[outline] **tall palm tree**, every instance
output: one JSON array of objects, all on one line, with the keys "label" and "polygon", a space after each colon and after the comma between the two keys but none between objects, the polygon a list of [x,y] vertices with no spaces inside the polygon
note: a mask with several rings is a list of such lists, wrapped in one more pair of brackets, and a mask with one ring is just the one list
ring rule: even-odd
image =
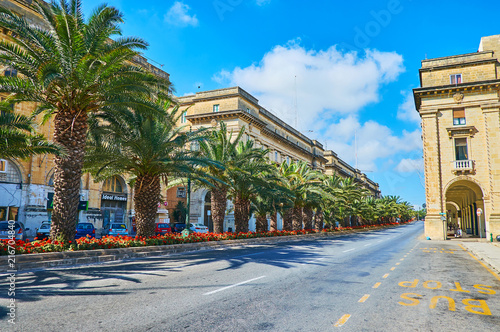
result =
[{"label": "tall palm tree", "polygon": [[47,141],[43,135],[35,133],[35,127],[33,121],[29,118],[20,114],[16,114],[7,108],[6,110],[3,103],[0,107],[2,110],[0,113],[0,159],[15,158],[19,158],[23,159],[33,155],[48,154],[64,155],[63,150],[59,145]]},{"label": "tall palm tree", "polygon": [[235,229],[236,232],[248,232],[248,225],[250,217],[251,200],[262,188],[266,186],[266,182],[259,176],[264,172],[267,172],[272,166],[267,162],[266,157],[268,150],[254,147],[254,142],[249,139],[246,143],[240,141],[236,148],[234,159],[226,164],[228,179],[230,185],[229,190],[229,198],[232,198],[234,203]]},{"label": "tall palm tree", "polygon": [[[108,115],[99,121],[92,121],[87,147],[84,169],[94,175],[96,180],[102,180],[120,174],[126,174],[130,176],[134,191],[134,205],[138,236],[153,236],[157,211],[157,205],[160,200],[162,182],[167,186],[170,179],[191,176],[196,176],[197,172],[193,165],[207,165],[211,162],[199,157],[196,153],[185,148],[190,144],[195,144],[203,139],[203,129],[195,132],[186,131],[184,126],[176,126],[181,114],[176,106],[169,112],[165,111],[163,116],[146,116],[141,113],[130,111],[123,112],[118,116]],[[167,103],[163,106],[166,111],[171,104]]]},{"label": "tall palm tree", "polygon": [[0,63],[18,71],[18,77],[0,77],[0,92],[11,94],[7,100],[11,103],[36,102],[38,107],[33,114],[43,114],[45,120],[54,115],[54,142],[63,146],[67,151],[67,156],[56,156],[54,178],[54,208],[52,216],[51,237],[66,241],[74,239],[81,177],[88,126],[88,114],[95,112],[106,112],[118,106],[122,108],[133,106],[136,111],[152,111],[157,109],[149,98],[154,91],[167,91],[168,82],[130,64],[138,51],[147,48],[147,43],[141,39],[119,37],[114,40],[109,38],[122,34],[118,24],[123,23],[123,15],[117,9],[103,5],[94,10],[89,19],[85,22],[81,0],[62,0],[48,4],[39,0],[35,0],[31,6],[42,21],[41,25],[33,25],[25,18],[0,6],[0,27],[12,32],[13,39],[0,41]]},{"label": "tall palm tree", "polygon": [[236,153],[236,149],[245,130],[244,126],[234,138],[233,131],[228,132],[226,124],[221,121],[219,125],[219,129],[212,131],[208,138],[200,143],[200,151],[202,156],[217,163],[217,165],[208,165],[200,168],[200,171],[210,176],[210,184],[204,183],[200,184],[211,190],[211,201],[212,217],[215,233],[222,233],[227,205],[227,200],[230,180],[228,172],[228,167],[235,159]]}]

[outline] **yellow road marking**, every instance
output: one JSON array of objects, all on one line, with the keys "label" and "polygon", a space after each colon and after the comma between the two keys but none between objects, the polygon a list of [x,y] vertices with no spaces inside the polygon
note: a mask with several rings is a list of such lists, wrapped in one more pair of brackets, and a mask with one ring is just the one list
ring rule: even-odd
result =
[{"label": "yellow road marking", "polygon": [[388,273],[384,275],[383,278],[387,278],[389,275],[389,273]]},{"label": "yellow road marking", "polygon": [[334,325],[336,327],[340,327],[346,323],[347,321],[351,316],[352,315],[346,314],[342,316]]},{"label": "yellow road marking", "polygon": [[357,302],[364,303],[370,296],[370,294],[366,294]]},{"label": "yellow road marking", "polygon": [[391,269],[389,270],[394,271],[396,267],[391,267]]},{"label": "yellow road marking", "polygon": [[373,287],[374,288],[378,288],[381,284],[381,282],[377,282]]},{"label": "yellow road marking", "polygon": [[400,265],[400,262],[399,262],[394,265]]},{"label": "yellow road marking", "polygon": [[477,261],[488,271],[499,280],[500,280],[500,276],[489,268],[477,258],[471,253],[466,250],[468,249],[464,248],[461,244],[457,244],[472,257]]},{"label": "yellow road marking", "polygon": [[405,259],[403,258],[401,259],[399,260],[402,261]]}]

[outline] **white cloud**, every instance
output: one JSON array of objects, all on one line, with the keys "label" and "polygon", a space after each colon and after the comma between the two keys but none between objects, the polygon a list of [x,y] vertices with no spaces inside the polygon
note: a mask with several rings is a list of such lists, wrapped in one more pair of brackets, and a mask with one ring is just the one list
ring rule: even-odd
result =
[{"label": "white cloud", "polygon": [[164,18],[167,23],[178,26],[183,27],[191,26],[195,27],[198,26],[199,22],[196,15],[189,15],[188,13],[191,8],[187,5],[180,1],[176,1],[166,14]]},{"label": "white cloud", "polygon": [[272,1],[270,0],[256,0],[256,2],[258,6],[262,6],[270,3]]},{"label": "white cloud", "polygon": [[416,109],[414,101],[413,94],[410,92],[402,92],[402,93],[404,97],[404,102],[400,105],[399,106],[397,114],[397,118],[404,121],[408,121],[418,123],[420,123],[420,116]]},{"label": "white cloud", "polygon": [[379,90],[382,85],[394,81],[404,69],[402,56],[394,52],[382,52],[375,50],[365,50],[366,55],[362,56],[355,52],[344,53],[333,46],[325,50],[308,50],[301,46],[295,41],[291,41],[287,45],[274,47],[271,51],[267,53],[259,63],[243,68],[238,67],[231,71],[224,70],[215,75],[213,79],[223,85],[239,85],[256,96],[264,107],[274,110],[284,120],[293,125],[295,116],[294,106],[295,90],[297,98],[297,110],[301,125],[300,130],[308,129],[319,118],[329,118],[333,113],[342,114],[356,112],[369,104],[377,102],[380,98]]},{"label": "white cloud", "polygon": [[376,161],[380,159],[384,159],[401,153],[405,153],[421,149],[421,131],[417,130],[410,132],[403,130],[400,136],[396,134],[388,127],[371,120],[362,124],[353,116],[349,116],[329,126],[321,140],[326,141],[329,149],[333,149],[342,159],[348,162],[353,166],[356,166],[356,158],[358,168],[363,171],[377,171]]},{"label": "white cloud", "polygon": [[418,158],[420,159],[402,159],[399,164],[395,167],[395,170],[401,173],[411,173],[416,171],[420,173],[424,173],[424,162],[422,158]]}]

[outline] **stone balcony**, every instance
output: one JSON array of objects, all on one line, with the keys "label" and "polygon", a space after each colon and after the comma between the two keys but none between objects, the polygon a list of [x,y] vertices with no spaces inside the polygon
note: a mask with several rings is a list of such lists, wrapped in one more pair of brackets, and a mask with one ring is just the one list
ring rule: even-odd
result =
[{"label": "stone balcony", "polygon": [[474,160],[455,160],[457,161],[452,161],[452,172],[456,173],[461,172],[465,173],[466,172],[470,173],[474,172]]}]

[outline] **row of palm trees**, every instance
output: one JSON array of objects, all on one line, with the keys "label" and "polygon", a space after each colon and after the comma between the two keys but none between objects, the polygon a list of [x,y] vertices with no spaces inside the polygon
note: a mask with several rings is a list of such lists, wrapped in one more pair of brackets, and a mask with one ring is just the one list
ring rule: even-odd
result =
[{"label": "row of palm trees", "polygon": [[[23,154],[6,157],[23,157],[35,153],[56,153],[54,177],[54,202],[52,218],[51,238],[66,241],[74,240],[81,173],[89,171],[97,182],[119,174],[127,174],[133,189],[138,236],[153,236],[157,205],[161,195],[161,185],[174,185],[189,176],[198,187],[207,187],[211,192],[212,215],[215,232],[222,233],[228,198],[234,202],[235,231],[247,231],[250,216],[255,213],[258,230],[268,230],[267,217],[271,219],[270,229],[276,229],[278,212],[283,218],[284,229],[321,228],[325,225],[334,226],[336,222],[357,224],[376,220],[390,220],[407,212],[398,198],[371,199],[352,179],[325,177],[302,162],[274,165],[265,158],[267,151],[254,146],[252,141],[242,142],[243,129],[233,135],[222,122],[215,130],[201,129],[193,131],[178,125],[182,113],[170,104],[171,86],[168,81],[134,65],[134,57],[148,46],[142,39],[121,37],[119,24],[123,22],[123,15],[113,7],[99,6],[85,22],[80,0],[62,0],[48,4],[34,1],[32,6],[42,19],[43,26],[36,25],[0,6],[0,26],[13,37],[0,43],[0,63],[18,75],[0,76],[0,90],[6,97],[0,105],[0,110],[8,110],[13,105],[29,102],[36,106],[31,118],[17,116],[17,122],[28,121],[30,126],[13,125],[14,112],[2,111],[2,121],[7,120],[7,125],[0,124],[0,138],[16,151],[14,134],[24,134],[24,144],[29,148]],[[53,144],[31,130],[35,116],[45,122],[53,118],[54,128]]]}]

